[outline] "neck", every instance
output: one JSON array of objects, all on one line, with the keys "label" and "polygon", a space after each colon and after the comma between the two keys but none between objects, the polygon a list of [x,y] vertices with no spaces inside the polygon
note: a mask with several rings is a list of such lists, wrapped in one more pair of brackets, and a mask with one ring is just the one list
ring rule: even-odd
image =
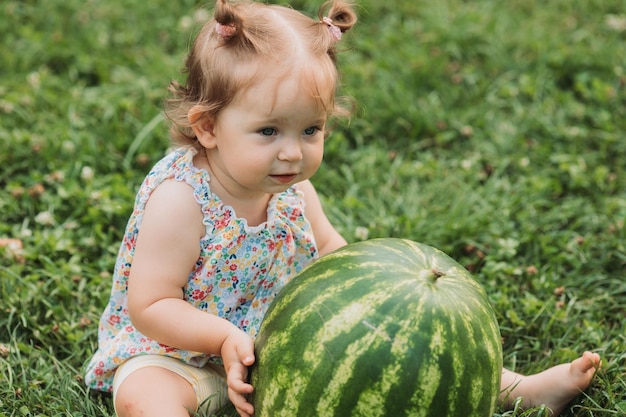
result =
[{"label": "neck", "polygon": [[209,173],[210,179],[210,186],[211,192],[217,196],[223,204],[232,207],[235,212],[237,217],[245,219],[248,225],[255,226],[261,224],[267,220],[267,211],[269,202],[272,198],[272,194],[249,193],[241,192],[235,193],[229,190],[227,185],[228,179],[224,180],[220,178],[219,171],[214,169],[207,153],[202,150],[196,157],[194,164],[197,168],[205,169]]}]

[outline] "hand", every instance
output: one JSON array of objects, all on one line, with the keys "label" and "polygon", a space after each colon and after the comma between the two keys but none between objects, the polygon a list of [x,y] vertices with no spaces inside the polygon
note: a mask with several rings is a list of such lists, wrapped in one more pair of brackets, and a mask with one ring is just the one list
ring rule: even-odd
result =
[{"label": "hand", "polygon": [[246,400],[246,395],[253,392],[253,386],[247,383],[248,369],[255,361],[254,352],[254,346],[252,338],[238,328],[229,334],[222,345],[221,354],[227,376],[228,394],[232,403],[241,417],[250,417],[254,412],[254,407]]}]

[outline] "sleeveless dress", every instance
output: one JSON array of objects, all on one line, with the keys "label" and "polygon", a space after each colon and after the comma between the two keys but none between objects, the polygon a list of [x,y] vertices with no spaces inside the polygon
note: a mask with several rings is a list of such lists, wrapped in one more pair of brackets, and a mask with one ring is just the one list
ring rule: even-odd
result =
[{"label": "sleeveless dress", "polygon": [[167,178],[186,182],[192,188],[194,197],[202,210],[206,233],[199,242],[200,254],[184,288],[184,299],[197,308],[228,320],[255,338],[268,306],[282,287],[304,267],[318,257],[317,250],[310,224],[304,216],[304,200],[301,192],[292,187],[284,192],[273,196],[268,206],[266,223],[256,226],[248,226],[245,219],[237,218],[232,208],[224,204],[210,189],[209,173],[192,165],[195,149],[181,148],[170,153],[155,165],[142,184],[136,198],[134,209],[127,225],[114,270],[110,299],[100,320],[98,334],[98,348],[86,367],[85,382],[90,388],[110,392],[115,371],[122,362],[136,355],[149,354],[164,355],[179,359],[193,366],[202,367],[209,361],[220,363],[219,357],[197,352],[182,350],[161,344],[140,333],[130,321],[127,305],[127,282],[132,263],[136,240],[147,200],[154,189]]}]

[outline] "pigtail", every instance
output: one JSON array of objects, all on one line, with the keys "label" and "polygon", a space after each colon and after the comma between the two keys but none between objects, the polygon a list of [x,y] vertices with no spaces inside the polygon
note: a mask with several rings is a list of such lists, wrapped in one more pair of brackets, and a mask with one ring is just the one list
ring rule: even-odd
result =
[{"label": "pigtail", "polygon": [[214,18],[216,22],[215,26],[215,30],[218,36],[227,42],[239,37],[242,32],[242,21],[236,12],[236,8],[226,0],[217,0],[215,9],[214,10]]},{"label": "pigtail", "polygon": [[338,0],[330,0],[323,4],[318,11],[318,16],[321,22],[325,23],[329,19],[333,26],[338,28],[343,33],[351,29],[356,24],[357,18],[356,12],[354,10],[354,5],[348,1]]},{"label": "pigtail", "polygon": [[271,39],[275,30],[272,26],[272,22],[267,20],[264,11],[267,5],[260,3],[246,1],[236,2],[232,2],[228,0],[217,0],[214,11],[215,31],[222,45],[226,46],[235,50],[245,51],[265,55],[271,54],[273,46],[268,44],[267,39]]}]

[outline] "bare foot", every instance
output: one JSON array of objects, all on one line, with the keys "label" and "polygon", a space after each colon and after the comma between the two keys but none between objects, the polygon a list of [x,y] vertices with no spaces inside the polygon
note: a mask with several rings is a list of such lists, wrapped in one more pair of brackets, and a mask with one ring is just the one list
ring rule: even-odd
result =
[{"label": "bare foot", "polygon": [[597,353],[584,352],[582,356],[569,363],[561,364],[547,369],[539,373],[527,376],[522,375],[503,369],[501,388],[502,392],[501,397],[505,403],[509,408],[517,397],[523,397],[522,405],[527,408],[544,405],[551,411],[551,415],[558,416],[569,402],[575,398],[589,386],[600,364],[600,357]]}]

